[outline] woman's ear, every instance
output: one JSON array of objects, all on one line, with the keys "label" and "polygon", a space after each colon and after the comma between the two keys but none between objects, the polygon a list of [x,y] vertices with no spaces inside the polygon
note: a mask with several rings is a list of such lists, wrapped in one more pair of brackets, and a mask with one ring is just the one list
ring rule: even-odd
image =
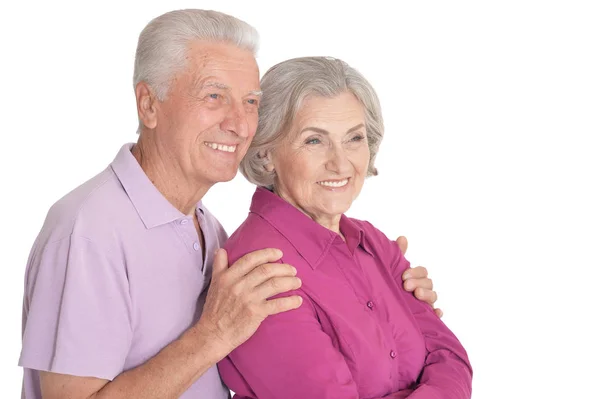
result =
[{"label": "woman's ear", "polygon": [[272,155],[270,151],[265,151],[260,154],[260,156],[263,160],[264,163],[263,166],[266,171],[270,173],[274,172],[275,168],[274,164],[272,160]]}]

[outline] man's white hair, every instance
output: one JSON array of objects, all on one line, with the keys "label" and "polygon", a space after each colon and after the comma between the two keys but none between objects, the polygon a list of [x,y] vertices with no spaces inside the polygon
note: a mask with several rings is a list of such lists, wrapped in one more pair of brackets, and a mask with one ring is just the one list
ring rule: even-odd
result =
[{"label": "man's white hair", "polygon": [[175,74],[186,66],[186,55],[190,41],[195,40],[222,41],[250,51],[255,55],[258,49],[259,38],[257,30],[245,22],[226,14],[209,10],[188,9],[168,12],[154,19],[144,28],[139,37],[135,60],[133,83],[135,88],[138,83],[143,81],[149,84],[159,100],[163,101],[166,97],[172,80]]}]

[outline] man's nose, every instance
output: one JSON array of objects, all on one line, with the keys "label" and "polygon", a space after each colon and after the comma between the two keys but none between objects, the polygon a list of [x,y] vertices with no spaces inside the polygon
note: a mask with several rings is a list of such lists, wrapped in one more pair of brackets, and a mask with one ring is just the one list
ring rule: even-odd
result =
[{"label": "man's nose", "polygon": [[232,104],[229,108],[227,113],[224,119],[221,124],[221,129],[232,133],[242,138],[247,138],[249,135],[248,117],[245,110],[241,104]]}]

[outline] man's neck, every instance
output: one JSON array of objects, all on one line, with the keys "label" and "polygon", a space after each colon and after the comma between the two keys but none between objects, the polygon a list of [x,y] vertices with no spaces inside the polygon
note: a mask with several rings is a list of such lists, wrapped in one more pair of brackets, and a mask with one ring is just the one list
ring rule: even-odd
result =
[{"label": "man's neck", "polygon": [[158,190],[173,206],[186,215],[193,215],[197,204],[203,197],[211,186],[209,185],[200,185],[198,181],[187,178],[179,166],[168,160],[175,159],[162,151],[158,146],[140,139],[136,145],[132,148],[132,154],[136,159],[144,172]]}]

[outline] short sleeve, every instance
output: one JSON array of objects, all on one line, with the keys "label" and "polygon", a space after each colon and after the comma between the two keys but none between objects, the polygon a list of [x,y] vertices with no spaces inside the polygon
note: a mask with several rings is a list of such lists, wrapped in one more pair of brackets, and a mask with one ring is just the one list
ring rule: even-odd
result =
[{"label": "short sleeve", "polygon": [[19,365],[25,368],[79,376],[85,376],[111,380],[122,372],[132,339],[131,304],[125,262],[118,257],[100,249],[88,239],[71,235],[61,240],[47,244],[30,257],[26,278],[25,289],[22,350]]}]

